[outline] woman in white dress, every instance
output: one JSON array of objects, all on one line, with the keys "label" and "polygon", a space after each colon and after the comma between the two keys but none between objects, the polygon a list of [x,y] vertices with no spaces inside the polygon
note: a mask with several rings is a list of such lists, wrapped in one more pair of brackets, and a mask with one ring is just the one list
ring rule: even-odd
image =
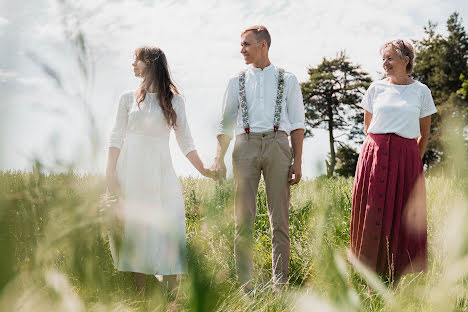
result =
[{"label": "woman in white dress", "polygon": [[111,236],[110,242],[114,265],[120,271],[134,272],[135,280],[139,291],[144,291],[146,275],[161,275],[170,291],[175,289],[177,275],[185,273],[187,269],[185,254],[185,215],[184,202],[178,178],[173,169],[169,147],[169,139],[170,129],[174,130],[179,147],[196,169],[204,176],[212,176],[210,171],[204,167],[194,146],[185,112],[184,101],[171,79],[165,54],[160,48],[144,46],[136,50],[133,65],[135,76],[144,79],[137,90],[123,93],[120,98],[115,124],[110,137],[108,161],[106,173],[109,191],[120,195],[123,232],[118,249]]}]

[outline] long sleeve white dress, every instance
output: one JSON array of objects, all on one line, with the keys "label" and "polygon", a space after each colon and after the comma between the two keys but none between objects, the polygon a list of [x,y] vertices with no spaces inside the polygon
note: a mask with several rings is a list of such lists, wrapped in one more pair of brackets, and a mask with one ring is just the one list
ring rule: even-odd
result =
[{"label": "long sleeve white dress", "polygon": [[[137,272],[146,274],[168,275],[185,273],[187,269],[185,250],[185,215],[184,202],[179,181],[173,168],[169,147],[169,138],[170,130],[160,107],[155,93],[147,93],[144,101],[138,107],[133,90],[121,95],[119,106],[114,127],[111,133],[109,146],[119,148],[120,152],[117,164],[117,174],[121,189],[121,201],[123,206],[124,232],[118,251],[111,236],[110,245],[115,268],[121,271]],[[171,103],[177,115],[177,125],[174,130],[179,147],[185,155],[195,149],[186,117],[184,99],[179,95],[175,95]]]}]

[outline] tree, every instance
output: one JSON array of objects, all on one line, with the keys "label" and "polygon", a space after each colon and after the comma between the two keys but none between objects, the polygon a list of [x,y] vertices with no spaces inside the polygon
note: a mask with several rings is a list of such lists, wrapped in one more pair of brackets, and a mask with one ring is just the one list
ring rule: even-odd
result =
[{"label": "tree", "polygon": [[336,156],[337,160],[337,164],[336,173],[340,176],[349,177],[354,176],[359,156],[358,152],[352,147],[346,144],[340,144],[337,150]]},{"label": "tree", "polygon": [[[431,90],[436,106],[438,110],[438,114],[433,115],[431,126],[431,134],[426,153],[423,160],[425,164],[432,165],[438,162],[446,160],[448,156],[444,151],[442,138],[449,134],[444,134],[441,128],[443,119],[452,118],[460,118],[464,120],[466,125],[468,117],[467,111],[468,103],[467,99],[463,97],[463,85],[464,77],[468,77],[468,37],[463,26],[459,14],[455,12],[448,19],[446,24],[448,35],[445,37],[435,32],[437,24],[430,22],[424,28],[426,38],[414,41],[416,48],[416,54],[414,72],[414,77],[421,82],[427,85]],[[459,133],[463,132],[461,128]]]},{"label": "tree", "polygon": [[306,130],[305,137],[312,136],[311,130],[317,128],[327,129],[329,134],[330,154],[330,161],[326,163],[327,167],[327,176],[332,176],[334,172],[336,164],[336,160],[335,143],[337,138],[334,135],[334,131],[348,131],[348,138],[353,141],[358,142],[362,142],[363,132],[363,111],[358,105],[364,92],[370,84],[371,79],[366,72],[361,71],[360,66],[352,64],[348,59],[344,51],[340,51],[334,59],[328,59],[324,58],[321,64],[315,67],[308,68],[309,80],[301,84],[302,94],[303,92],[306,120]]},{"label": "tree", "polygon": [[462,85],[461,87],[457,92],[458,95],[464,100],[468,98],[468,79],[465,79],[465,77],[462,73],[460,76],[460,80],[462,81]]}]

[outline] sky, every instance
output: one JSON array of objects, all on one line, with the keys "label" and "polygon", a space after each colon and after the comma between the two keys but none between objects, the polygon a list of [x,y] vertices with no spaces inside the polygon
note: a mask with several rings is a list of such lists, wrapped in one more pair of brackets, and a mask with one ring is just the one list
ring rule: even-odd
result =
[{"label": "sky", "polygon": [[[39,160],[52,170],[63,170],[71,163],[78,172],[105,173],[108,137],[113,124],[120,94],[138,87],[140,80],[134,77],[131,65],[134,49],[143,44],[159,46],[165,51],[174,80],[185,98],[187,116],[199,154],[206,165],[211,165],[216,149],[216,130],[221,110],[222,98],[229,78],[246,67],[240,53],[240,32],[248,26],[262,24],[268,28],[272,37],[270,56],[272,63],[296,75],[300,83],[308,79],[307,68],[317,66],[324,57],[334,57],[340,50],[345,50],[351,61],[358,64],[376,80],[381,77],[379,48],[384,42],[395,39],[422,39],[428,21],[436,22],[440,33],[445,33],[445,23],[450,14],[457,10],[468,30],[468,1],[451,0],[339,1],[294,0],[290,1],[234,1],[212,0],[199,1],[181,0],[149,1],[139,0],[117,1],[88,0],[62,1],[55,0],[15,1],[0,0],[0,170],[30,170],[35,159]],[[325,172],[325,160],[329,151],[328,134],[323,130],[316,130],[313,137],[304,140],[303,173],[306,178],[312,178]],[[178,148],[173,135],[170,144],[175,172],[181,176],[199,176]],[[83,34],[85,50],[80,50],[70,38],[76,38],[76,34]],[[231,145],[226,161],[229,175],[231,171]],[[80,61],[88,71],[86,77],[80,69]]]}]

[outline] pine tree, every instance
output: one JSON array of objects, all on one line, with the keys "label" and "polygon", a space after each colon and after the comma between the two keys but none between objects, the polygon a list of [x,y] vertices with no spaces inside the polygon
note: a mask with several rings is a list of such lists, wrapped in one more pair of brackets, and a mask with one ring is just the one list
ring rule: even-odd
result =
[{"label": "pine tree", "polygon": [[[444,153],[443,142],[443,137],[453,134],[444,133],[441,127],[443,119],[456,118],[462,118],[465,122],[465,126],[468,118],[467,110],[468,102],[466,98],[464,99],[462,94],[464,77],[468,77],[468,37],[463,26],[459,14],[455,12],[448,19],[446,25],[448,33],[446,37],[436,33],[436,24],[431,22],[424,28],[426,37],[421,40],[415,40],[416,54],[414,72],[414,77],[421,82],[427,85],[431,90],[439,114],[432,115],[431,134],[426,153],[423,160],[425,164],[432,165],[442,161],[447,160],[448,154]],[[459,133],[464,132],[460,128]]]},{"label": "pine tree", "polygon": [[306,137],[312,135],[311,130],[317,128],[327,129],[329,134],[330,154],[330,159],[327,163],[327,176],[332,176],[337,162],[336,157],[335,146],[336,138],[333,131],[341,130],[348,131],[348,138],[356,142],[362,141],[363,133],[363,111],[359,106],[361,98],[368,86],[370,85],[371,79],[366,72],[361,71],[360,66],[352,64],[348,59],[344,51],[340,51],[335,58],[331,59],[324,58],[321,64],[316,67],[308,68],[309,80],[301,84],[304,102],[306,117]]}]

